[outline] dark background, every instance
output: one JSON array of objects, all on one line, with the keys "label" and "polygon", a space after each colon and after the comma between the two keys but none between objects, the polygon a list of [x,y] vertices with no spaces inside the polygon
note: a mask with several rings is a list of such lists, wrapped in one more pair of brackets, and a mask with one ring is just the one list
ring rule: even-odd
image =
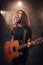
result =
[{"label": "dark background", "polygon": [[[30,19],[32,32],[32,39],[35,39],[39,37],[40,36],[42,36],[43,38],[43,0],[31,0],[27,1],[29,0],[23,0],[30,3],[31,5],[31,10]],[[6,59],[4,55],[4,51],[3,48],[4,50],[4,45],[5,41],[10,40],[11,34],[11,32],[8,26],[6,25],[5,20],[1,14],[0,15],[0,65],[9,65],[9,64]],[[27,65],[43,65],[43,43],[42,43],[40,44],[39,44],[30,49],[29,48],[29,53],[27,61]],[[0,10],[7,10],[7,8],[6,7],[9,2],[12,2],[12,0],[0,0]],[[10,63],[11,65],[13,64],[11,63]]]}]

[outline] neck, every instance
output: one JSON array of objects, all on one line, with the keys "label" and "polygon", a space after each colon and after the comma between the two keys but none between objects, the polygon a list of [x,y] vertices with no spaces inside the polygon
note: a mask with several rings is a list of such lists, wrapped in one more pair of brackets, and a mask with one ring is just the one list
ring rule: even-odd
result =
[{"label": "neck", "polygon": [[19,27],[24,27],[20,24],[22,23],[16,25]]}]

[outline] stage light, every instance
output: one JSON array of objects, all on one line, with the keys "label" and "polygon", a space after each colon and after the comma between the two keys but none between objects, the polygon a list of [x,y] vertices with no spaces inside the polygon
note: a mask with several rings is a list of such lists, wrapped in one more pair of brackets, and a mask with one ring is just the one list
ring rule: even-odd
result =
[{"label": "stage light", "polygon": [[18,1],[17,6],[20,7],[22,6],[22,2],[20,1]]},{"label": "stage light", "polygon": [[5,11],[0,11],[0,12],[3,16],[5,13]]}]

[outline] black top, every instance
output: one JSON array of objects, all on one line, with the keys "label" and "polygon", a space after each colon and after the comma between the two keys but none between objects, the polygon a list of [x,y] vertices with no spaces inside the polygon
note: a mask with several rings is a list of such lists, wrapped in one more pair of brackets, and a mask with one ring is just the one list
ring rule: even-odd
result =
[{"label": "black top", "polygon": [[[14,36],[14,40],[18,40],[20,42],[20,44],[25,44],[29,38],[31,39],[31,29],[29,27],[15,27],[13,28],[12,34]],[[21,50],[23,52],[24,56],[19,57],[20,60],[19,61],[17,60],[18,62],[21,62],[24,63],[24,65],[25,65],[26,59],[28,54],[28,48],[24,48],[23,50]],[[24,30],[26,30],[26,37],[25,37],[25,42],[23,42],[23,37],[24,37]],[[14,61],[14,60],[13,61]],[[17,63],[18,64],[18,63]],[[16,65],[16,64],[15,65]],[[23,65],[23,64],[22,65]]]},{"label": "black top", "polygon": [[14,39],[20,41],[21,42],[25,41],[23,40],[24,34],[25,29],[26,31],[25,42],[25,44],[30,37],[31,40],[31,29],[28,27],[14,27],[12,33],[13,36],[14,34]]}]

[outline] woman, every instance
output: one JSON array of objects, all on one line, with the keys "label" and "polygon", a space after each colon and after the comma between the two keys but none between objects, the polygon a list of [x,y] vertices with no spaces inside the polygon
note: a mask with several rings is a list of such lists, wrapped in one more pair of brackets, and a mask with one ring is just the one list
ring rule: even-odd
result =
[{"label": "woman", "polygon": [[27,16],[25,12],[22,10],[18,10],[15,16],[14,22],[15,22],[16,27],[13,28],[11,41],[16,40],[17,40],[19,41],[19,45],[25,44],[28,43],[28,45],[26,45],[28,46],[18,51],[22,52],[20,56],[16,58],[15,58],[12,60],[13,64],[14,65],[25,65],[26,63],[27,58],[28,54],[28,47],[30,47],[31,43],[29,43],[28,42],[31,40],[31,29],[28,24]]}]

